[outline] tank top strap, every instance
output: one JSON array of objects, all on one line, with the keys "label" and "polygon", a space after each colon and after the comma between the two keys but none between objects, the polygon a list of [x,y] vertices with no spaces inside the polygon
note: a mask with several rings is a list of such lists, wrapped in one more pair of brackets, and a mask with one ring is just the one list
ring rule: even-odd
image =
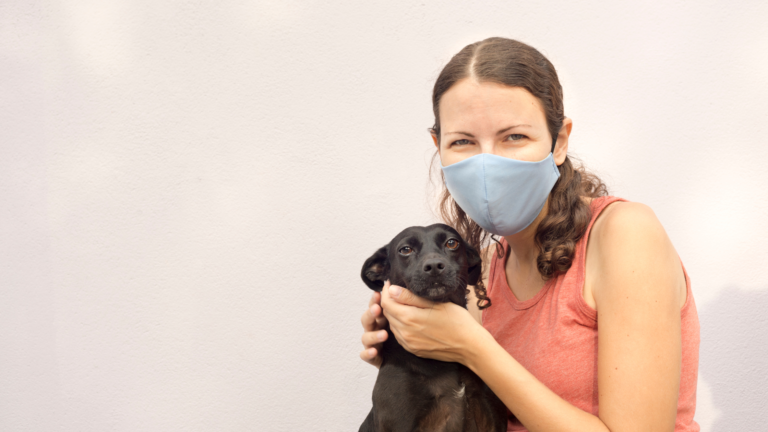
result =
[{"label": "tank top strap", "polygon": [[577,242],[571,269],[562,277],[564,278],[563,285],[568,288],[570,298],[574,300],[576,308],[588,319],[596,322],[597,318],[597,311],[587,304],[583,296],[583,292],[586,276],[586,254],[589,237],[592,228],[596,220],[607,206],[616,202],[626,202],[626,199],[613,196],[602,196],[591,200],[590,207],[591,214],[590,221],[584,234],[581,239]]},{"label": "tank top strap", "polygon": [[488,280],[486,287],[488,297],[490,298],[497,284],[498,275],[497,273],[500,267],[503,271],[504,263],[503,253],[501,259],[498,255],[498,251],[500,247],[504,252],[506,243],[503,237],[500,238],[500,243],[493,242],[489,247],[488,253],[490,253],[491,257],[489,265]]},{"label": "tank top strap", "polygon": [[593,226],[596,220],[605,208],[609,205],[615,202],[625,202],[628,200],[613,196],[601,196],[603,197],[594,198],[590,204],[591,218],[583,237],[578,241],[573,262],[573,265],[577,267],[580,273],[583,273],[585,269],[586,250],[590,233]]}]

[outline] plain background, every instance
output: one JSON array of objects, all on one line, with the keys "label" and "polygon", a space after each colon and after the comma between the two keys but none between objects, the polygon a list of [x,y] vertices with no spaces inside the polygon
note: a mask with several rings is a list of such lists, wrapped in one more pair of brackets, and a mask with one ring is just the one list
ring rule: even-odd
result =
[{"label": "plain background", "polygon": [[296,1],[3,1],[0,5],[0,431],[355,431],[368,411],[376,370],[358,359],[361,317],[371,293],[358,278],[362,261],[404,227],[434,222],[427,174],[433,147],[426,130],[432,123],[430,89],[442,66],[464,45],[494,35],[516,38],[541,50],[557,66],[564,89],[566,114],[574,120],[571,151],[608,182],[613,194],[650,205],[666,227],[692,279],[702,332],[697,419],[705,431],[759,431],[768,423],[768,189],[766,126],[768,110],[768,3],[761,1],[528,2]]}]

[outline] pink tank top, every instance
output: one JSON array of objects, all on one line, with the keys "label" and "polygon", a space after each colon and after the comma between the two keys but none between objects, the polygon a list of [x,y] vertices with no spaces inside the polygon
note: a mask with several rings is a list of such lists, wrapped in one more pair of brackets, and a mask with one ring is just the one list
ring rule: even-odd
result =
[{"label": "pink tank top", "polygon": [[[526,301],[517,300],[508,285],[505,274],[506,253],[502,259],[494,253],[490,266],[488,294],[493,306],[484,310],[482,316],[483,325],[506,351],[550,389],[573,405],[594,415],[598,414],[597,353],[598,344],[597,312],[587,304],[582,295],[585,276],[585,258],[587,241],[592,225],[602,210],[610,203],[626,200],[614,197],[599,197],[591,202],[592,218],[584,236],[577,244],[572,266],[567,272],[549,280],[536,296]],[[682,365],[675,432],[699,431],[699,426],[693,419],[695,409],[699,346],[699,322],[688,275],[683,267],[687,288],[687,299],[681,310],[682,327]],[[524,427],[515,420],[509,420],[507,431],[526,431]],[[506,252],[508,246],[502,237],[501,242]]]}]

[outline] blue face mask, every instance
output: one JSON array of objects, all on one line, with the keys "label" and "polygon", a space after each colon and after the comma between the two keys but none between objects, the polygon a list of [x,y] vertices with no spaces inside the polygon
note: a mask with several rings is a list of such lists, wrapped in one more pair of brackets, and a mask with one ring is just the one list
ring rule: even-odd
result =
[{"label": "blue face mask", "polygon": [[521,231],[533,222],[541,211],[560,174],[551,153],[544,160],[537,162],[526,162],[486,153],[482,153],[442,168],[446,185],[452,197],[465,213],[486,231],[503,236],[513,235]]}]

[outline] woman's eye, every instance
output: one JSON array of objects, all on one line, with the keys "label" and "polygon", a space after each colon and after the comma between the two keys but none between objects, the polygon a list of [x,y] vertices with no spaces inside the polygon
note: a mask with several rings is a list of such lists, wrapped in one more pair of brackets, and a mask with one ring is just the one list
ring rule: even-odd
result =
[{"label": "woman's eye", "polygon": [[507,140],[512,141],[517,141],[526,138],[526,136],[521,134],[512,134],[507,137]]},{"label": "woman's eye", "polygon": [[451,250],[453,250],[457,249],[459,244],[457,240],[453,239],[449,239],[446,243],[446,247]]},{"label": "woman's eye", "polygon": [[400,247],[399,252],[400,254],[405,256],[410,255],[413,251],[413,249],[408,246],[405,246],[401,248]]},{"label": "woman's eye", "polygon": [[456,145],[465,145],[470,144],[470,141],[466,139],[461,139],[459,140],[453,141],[451,144],[451,146]]}]

